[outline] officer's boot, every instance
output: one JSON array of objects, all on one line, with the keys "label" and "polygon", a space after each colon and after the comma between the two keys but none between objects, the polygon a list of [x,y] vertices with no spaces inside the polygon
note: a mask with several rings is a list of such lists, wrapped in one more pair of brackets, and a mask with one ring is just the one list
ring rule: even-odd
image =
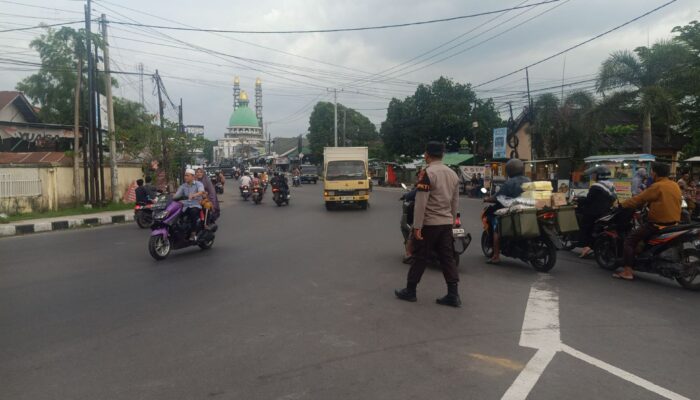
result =
[{"label": "officer's boot", "polygon": [[416,293],[417,283],[408,283],[406,288],[398,290],[399,289],[395,290],[395,294],[397,298],[406,301],[413,302],[417,302]]},{"label": "officer's boot", "polygon": [[437,304],[445,305],[455,307],[460,307],[462,303],[458,291],[458,283],[448,283],[448,294],[441,298],[436,299]]}]

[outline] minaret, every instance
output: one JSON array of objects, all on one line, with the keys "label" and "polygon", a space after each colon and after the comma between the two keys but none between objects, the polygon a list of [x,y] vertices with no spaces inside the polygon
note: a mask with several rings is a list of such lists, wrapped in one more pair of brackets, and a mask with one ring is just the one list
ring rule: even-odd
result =
[{"label": "minaret", "polygon": [[262,102],[262,94],[261,79],[257,77],[255,84],[255,98],[256,96],[255,107],[256,115],[258,119],[259,125],[262,129],[263,125]]},{"label": "minaret", "polygon": [[233,96],[234,100],[233,105],[234,111],[239,107],[240,89],[240,81],[238,76],[237,75],[234,79],[233,84]]}]

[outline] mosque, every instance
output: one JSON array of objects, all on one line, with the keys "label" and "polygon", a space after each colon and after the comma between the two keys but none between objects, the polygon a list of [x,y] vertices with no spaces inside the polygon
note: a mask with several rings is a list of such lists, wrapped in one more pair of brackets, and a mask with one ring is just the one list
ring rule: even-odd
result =
[{"label": "mosque", "polygon": [[260,78],[256,79],[255,86],[255,111],[249,107],[249,98],[247,92],[240,89],[240,79],[235,76],[233,88],[233,111],[229,119],[227,130],[223,139],[219,139],[214,149],[214,163],[218,164],[225,160],[246,159],[257,158],[265,154],[265,138],[263,130],[262,101],[262,88]]}]

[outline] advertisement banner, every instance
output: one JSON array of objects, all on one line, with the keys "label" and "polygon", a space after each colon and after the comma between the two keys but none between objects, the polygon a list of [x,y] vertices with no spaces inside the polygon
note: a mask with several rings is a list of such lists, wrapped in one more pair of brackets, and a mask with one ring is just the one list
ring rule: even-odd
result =
[{"label": "advertisement banner", "polygon": [[471,180],[474,175],[480,174],[483,178],[485,174],[485,167],[483,166],[459,166],[462,176],[462,178],[467,180]]},{"label": "advertisement banner", "polygon": [[506,148],[507,128],[494,128],[493,133],[493,158],[494,160],[506,158]]}]

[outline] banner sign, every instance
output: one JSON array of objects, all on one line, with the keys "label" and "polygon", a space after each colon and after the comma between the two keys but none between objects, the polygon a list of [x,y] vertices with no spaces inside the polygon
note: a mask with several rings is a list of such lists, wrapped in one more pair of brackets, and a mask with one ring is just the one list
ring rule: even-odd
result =
[{"label": "banner sign", "polygon": [[21,126],[0,126],[0,139],[5,139],[16,138],[33,143],[38,141],[55,140],[66,138],[74,138],[73,131],[64,129],[50,128],[27,127]]},{"label": "banner sign", "polygon": [[506,158],[506,148],[507,128],[494,128],[493,133],[493,154],[492,156],[494,160]]},{"label": "banner sign", "polygon": [[481,174],[482,178],[484,177],[485,173],[485,167],[483,166],[460,166],[460,171],[461,169],[462,176],[464,179],[471,180],[473,176],[477,174]]}]

